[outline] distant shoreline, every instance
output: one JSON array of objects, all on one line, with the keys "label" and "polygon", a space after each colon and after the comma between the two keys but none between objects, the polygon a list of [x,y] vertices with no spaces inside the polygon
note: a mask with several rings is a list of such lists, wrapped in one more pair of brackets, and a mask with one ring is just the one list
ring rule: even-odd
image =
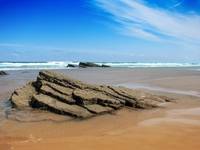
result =
[{"label": "distant shoreline", "polygon": [[[2,62],[1,60],[0,65],[0,70],[4,71],[13,70],[32,70],[51,69],[71,69],[71,67],[66,67],[70,64],[74,65],[78,65],[79,63],[80,62],[66,61],[58,61],[40,62]],[[182,68],[191,67],[200,67],[200,63],[149,63],[131,62],[92,62],[99,65],[107,65],[111,67],[120,68]]]}]

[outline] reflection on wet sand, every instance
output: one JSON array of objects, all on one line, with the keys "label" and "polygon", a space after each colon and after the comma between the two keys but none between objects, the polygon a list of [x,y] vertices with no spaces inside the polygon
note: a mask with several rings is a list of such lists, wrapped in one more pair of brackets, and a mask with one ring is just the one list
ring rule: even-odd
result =
[{"label": "reflection on wet sand", "polygon": [[189,109],[179,109],[169,110],[166,114],[165,116],[158,118],[154,118],[143,121],[139,123],[139,125],[146,126],[152,126],[162,124],[170,124],[174,123],[185,124],[189,125],[200,126],[200,108],[191,108]]},{"label": "reflection on wet sand", "polygon": [[120,86],[124,86],[130,88],[145,89],[153,91],[157,91],[161,92],[170,93],[178,94],[187,95],[191,96],[200,97],[200,92],[194,91],[179,90],[170,88],[166,88],[154,86],[146,84],[142,84],[132,83],[133,84],[128,83],[124,83],[122,84],[117,84]]}]

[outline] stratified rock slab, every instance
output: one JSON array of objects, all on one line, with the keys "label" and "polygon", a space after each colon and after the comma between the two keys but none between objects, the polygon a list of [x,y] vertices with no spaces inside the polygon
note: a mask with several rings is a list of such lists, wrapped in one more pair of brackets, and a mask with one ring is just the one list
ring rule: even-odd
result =
[{"label": "stratified rock slab", "polygon": [[109,107],[102,106],[97,104],[94,104],[90,105],[85,105],[83,106],[91,112],[97,114],[105,113],[108,112],[113,111],[113,108]]},{"label": "stratified rock slab", "polygon": [[116,110],[122,107],[126,106],[132,108],[144,109],[149,108],[158,107],[162,104],[171,101],[171,99],[167,97],[163,96],[158,96],[147,93],[140,90],[135,90],[123,87],[106,86],[98,85],[92,85],[76,80],[70,78],[59,73],[52,72],[48,71],[41,71],[38,76],[36,81],[28,83],[27,85],[19,89],[15,90],[10,99],[13,105],[14,106],[21,109],[31,107],[35,109],[41,109],[60,114],[72,116],[82,118],[88,118],[100,114],[108,113]]},{"label": "stratified rock slab", "polygon": [[44,94],[48,95],[57,99],[66,103],[71,104],[75,104],[76,101],[73,99],[72,99],[71,95],[66,95],[61,93],[56,90],[55,90],[52,88],[48,86],[43,86],[40,88],[40,92]]},{"label": "stratified rock slab", "polygon": [[84,105],[89,104],[97,104],[95,103],[101,104],[105,103],[112,104],[120,104],[120,101],[116,100],[115,99],[110,97],[106,95],[101,92],[96,91],[89,89],[75,89],[73,92],[73,96],[77,101],[79,103]]},{"label": "stratified rock slab", "polygon": [[57,100],[57,99],[51,97],[46,95],[40,94],[38,95],[33,95],[31,103],[32,107],[37,108],[48,110],[49,110],[56,113],[69,115],[77,117],[86,118],[90,117],[93,115],[88,110],[83,108],[83,107],[77,105],[73,105],[67,104]]}]

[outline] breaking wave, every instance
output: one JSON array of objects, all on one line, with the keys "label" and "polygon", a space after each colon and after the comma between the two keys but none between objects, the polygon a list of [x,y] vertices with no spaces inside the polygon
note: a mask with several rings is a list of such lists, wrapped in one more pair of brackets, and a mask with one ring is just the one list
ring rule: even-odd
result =
[{"label": "breaking wave", "polygon": [[[67,69],[67,65],[70,64],[78,65],[79,63],[80,62],[62,61],[52,61],[48,62],[0,62],[0,70],[32,70],[37,69],[35,70],[42,69]],[[121,67],[136,68],[140,68],[163,67],[200,67],[200,63],[147,63],[129,62],[95,62],[98,64],[103,64],[108,65],[112,67]],[[69,67],[68,69],[70,69]]]}]

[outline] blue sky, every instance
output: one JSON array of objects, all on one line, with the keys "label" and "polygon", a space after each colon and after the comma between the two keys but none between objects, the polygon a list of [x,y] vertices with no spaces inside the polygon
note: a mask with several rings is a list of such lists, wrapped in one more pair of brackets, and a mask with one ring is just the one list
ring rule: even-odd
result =
[{"label": "blue sky", "polygon": [[79,61],[129,61],[152,62],[200,62],[200,0],[134,0],[49,0],[0,0],[0,61],[62,61],[66,60]]}]

